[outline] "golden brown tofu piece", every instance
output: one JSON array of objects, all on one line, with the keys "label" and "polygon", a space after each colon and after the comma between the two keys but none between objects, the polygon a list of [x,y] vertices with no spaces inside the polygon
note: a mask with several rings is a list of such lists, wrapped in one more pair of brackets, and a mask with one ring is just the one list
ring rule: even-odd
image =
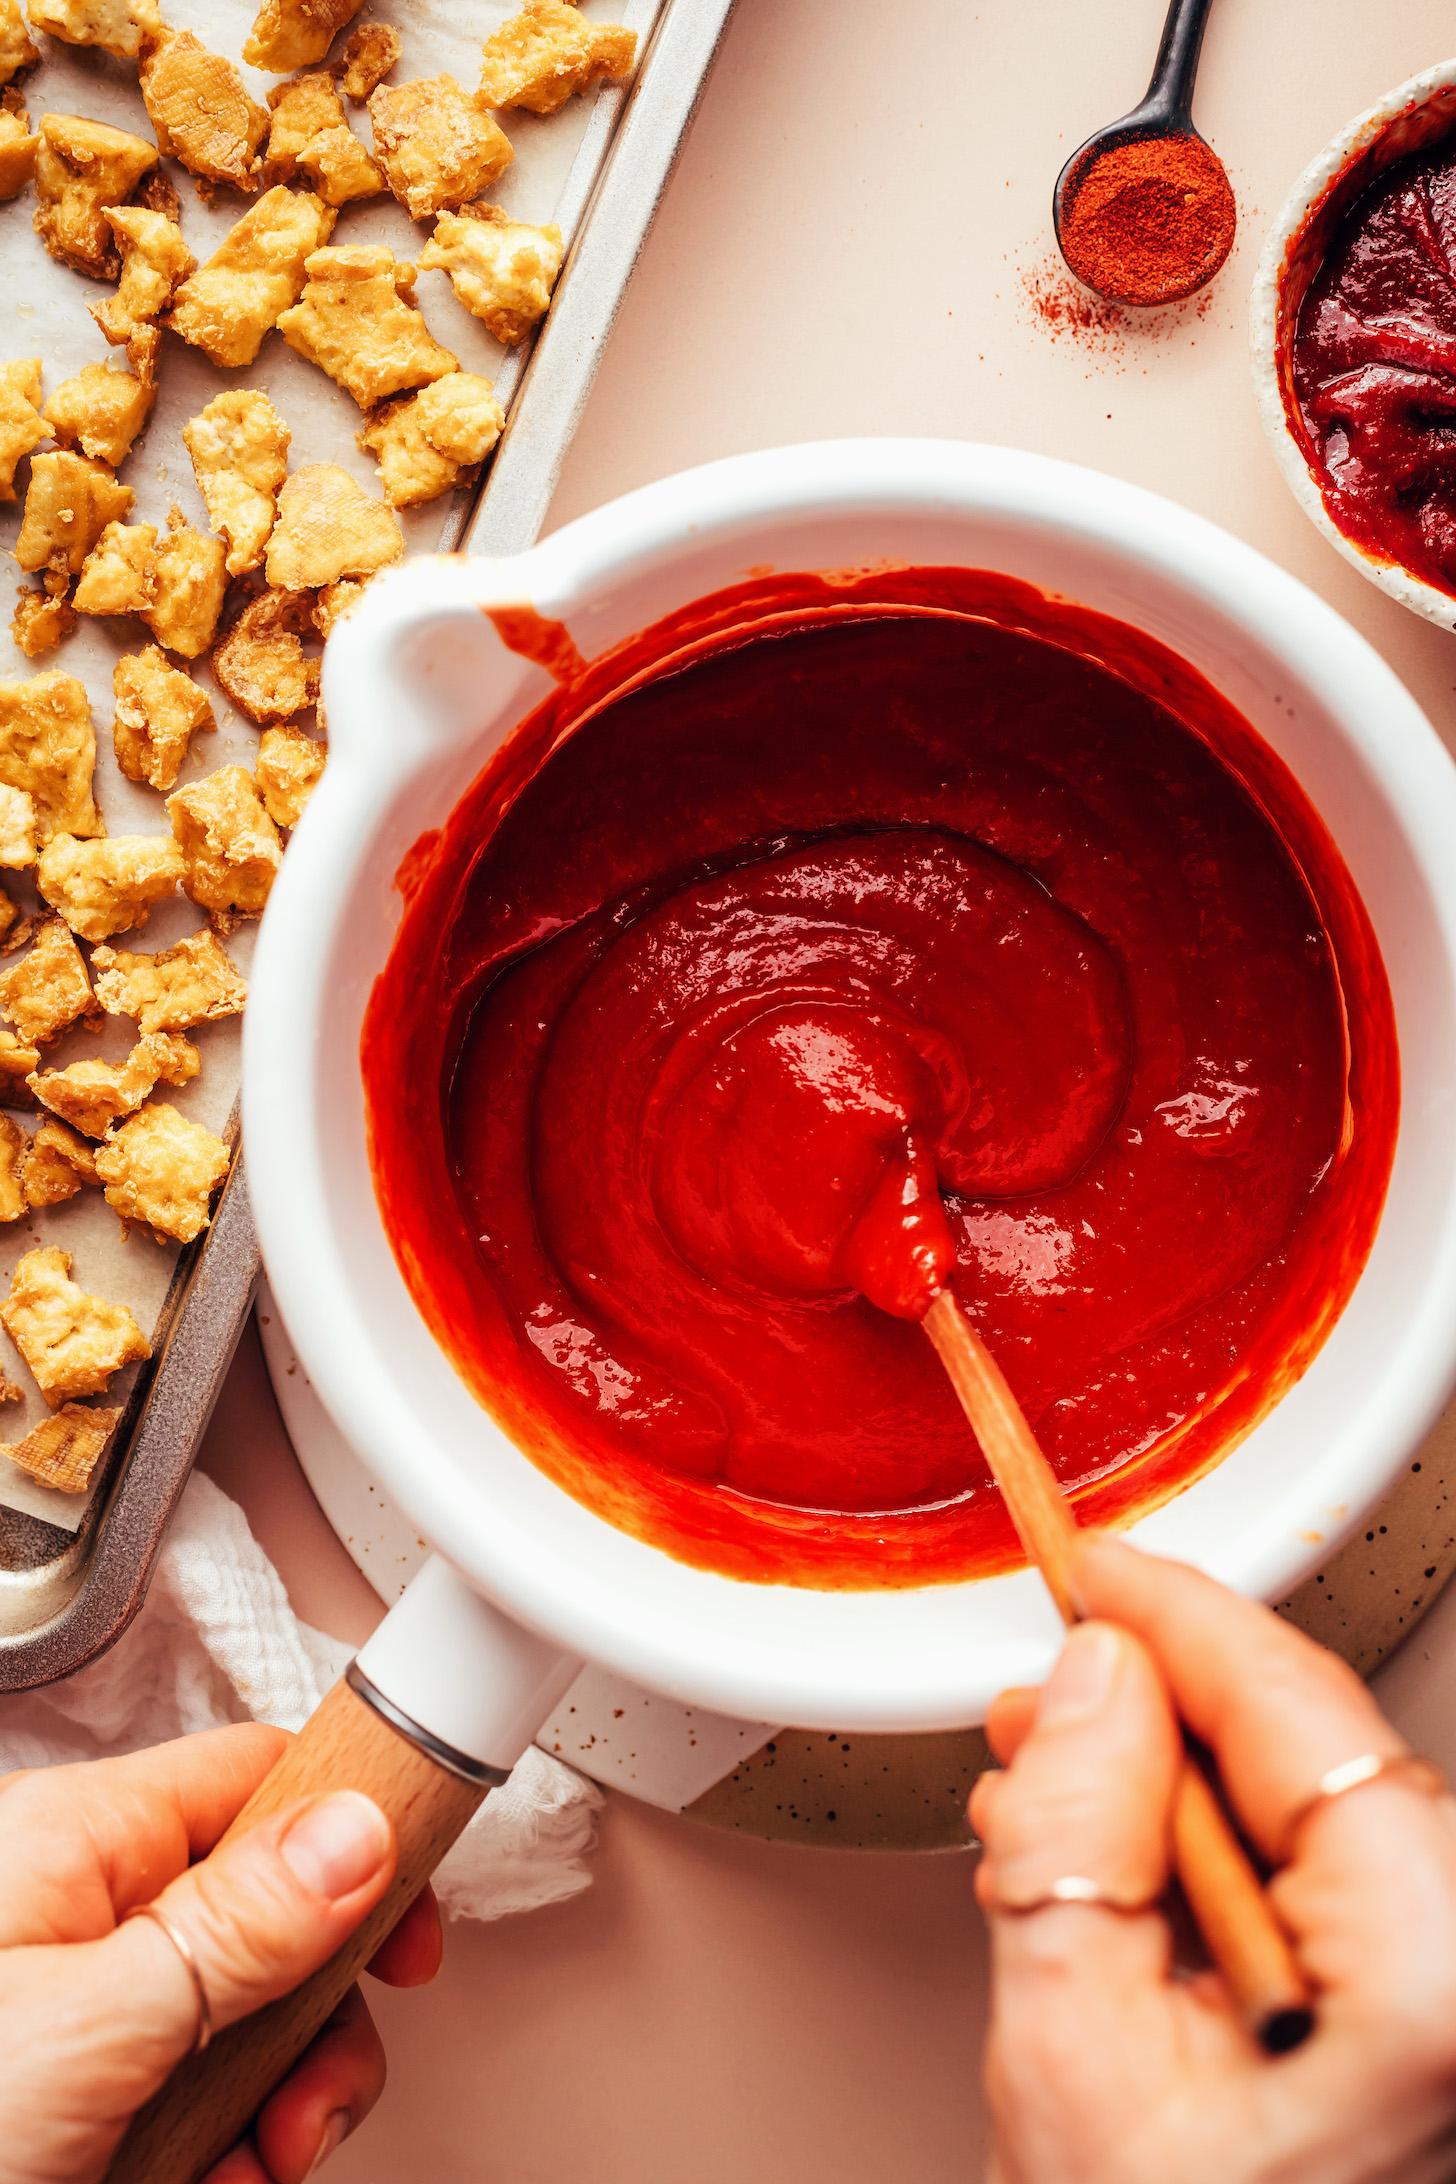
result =
[{"label": "golden brown tofu piece", "polygon": [[367,588],[367,580],[343,580],[322,589],[313,599],[312,608],[314,625],[320,636],[326,640],[338,622],[355,607]]},{"label": "golden brown tofu piece", "polygon": [[208,50],[191,31],[166,30],[149,45],[140,69],[140,92],[162,152],[175,156],[188,171],[208,182],[226,183],[247,192],[258,186],[258,148],[267,129],[267,110],[249,96],[240,74],[230,61]]},{"label": "golden brown tofu piece", "polygon": [[110,344],[130,343],[142,328],[155,324],[183,280],[195,269],[196,261],[174,219],[142,205],[107,207],[103,216],[113,237],[120,262],[120,278],[113,294],[88,309]]},{"label": "golden brown tofu piece", "polygon": [[92,954],[96,998],[109,1014],[134,1018],[140,1032],[176,1032],[241,1013],[246,1000],[247,983],[212,931],[191,934],[169,948],[151,953],[97,947]]},{"label": "golden brown tofu piece", "polygon": [[38,203],[33,223],[51,255],[80,272],[101,278],[112,278],[117,268],[117,255],[105,208],[122,204],[158,158],[154,143],[105,124],[75,116],[47,114],[41,118],[35,170]]},{"label": "golden brown tofu piece", "polygon": [[350,128],[333,79],[326,71],[295,76],[268,95],[272,116],[268,138],[266,171],[269,182],[287,182],[301,172],[325,203],[335,207],[380,193],[385,181],[371,154]]},{"label": "golden brown tofu piece", "polygon": [[129,1309],[88,1293],[71,1279],[72,1256],[52,1246],[26,1252],[15,1269],[8,1298],[0,1308],[0,1321],[29,1368],[44,1399],[53,1410],[79,1396],[101,1392],[116,1372],[130,1362],[149,1358],[152,1350]]},{"label": "golden brown tofu piece", "polygon": [[200,1073],[201,1059],[195,1046],[181,1034],[144,1034],[121,1064],[93,1058],[73,1063],[68,1068],[34,1073],[29,1082],[37,1100],[77,1131],[93,1139],[101,1139],[112,1125],[137,1111],[161,1081],[174,1086],[190,1082]]},{"label": "golden brown tofu piece", "polygon": [[355,106],[361,106],[397,65],[401,49],[399,34],[390,24],[374,22],[359,27],[352,33],[342,49],[337,66],[339,86]]},{"label": "golden brown tofu piece", "polygon": [[307,281],[299,302],[279,315],[278,326],[288,344],[332,377],[366,410],[403,389],[421,386],[458,368],[458,360],[432,337],[413,299],[414,268],[381,246],[353,245],[316,251],[306,263]]},{"label": "golden brown tofu piece", "polygon": [[156,587],[156,526],[149,524],[129,526],[116,523],[108,525],[84,565],[74,594],[74,605],[78,613],[102,616],[146,612],[154,599]]},{"label": "golden brown tofu piece", "polygon": [[309,464],[288,478],[279,497],[277,521],[267,548],[266,571],[269,585],[287,590],[318,589],[347,576],[366,576],[404,557],[404,539],[398,518],[384,502],[375,499],[345,470],[334,464]]},{"label": "golden brown tofu piece", "polygon": [[30,129],[28,116],[23,105],[0,105],[0,200],[8,201],[16,197],[33,180],[39,144],[39,134]]},{"label": "golden brown tofu piece", "polygon": [[207,510],[212,531],[225,541],[227,574],[240,575],[260,565],[275,518],[277,495],[286,475],[291,434],[264,393],[239,387],[220,394],[183,427],[183,436]]},{"label": "golden brown tofu piece", "polygon": [[[34,798],[26,791],[0,783],[0,868],[15,871],[28,870],[38,858],[38,847]],[[13,915],[6,918],[5,927],[7,932],[16,919]],[[13,913],[14,907],[7,899],[7,909]]]},{"label": "golden brown tofu piece", "polygon": [[323,774],[327,752],[323,742],[293,727],[267,727],[260,738],[255,774],[258,793],[268,814],[280,828],[290,829],[296,826],[311,795]]},{"label": "golden brown tofu piece", "polygon": [[39,924],[32,947],[14,966],[0,975],[0,1009],[24,1045],[38,1049],[52,1043],[79,1020],[95,1018],[97,1005],[84,959],[67,925],[54,915]]},{"label": "golden brown tofu piece", "polygon": [[11,1107],[29,1107],[33,1105],[33,1097],[27,1079],[38,1068],[40,1060],[39,1050],[25,1042],[20,1041],[13,1033],[0,1028],[0,1105]]},{"label": "golden brown tofu piece", "polygon": [[201,349],[216,364],[228,369],[253,362],[265,337],[303,288],[307,261],[331,233],[336,214],[312,193],[293,191],[281,186],[266,191],[235,225],[213,256],[182,283],[175,295],[167,323],[187,342]]},{"label": "golden brown tofu piece", "polygon": [[0,1115],[0,1225],[7,1225],[23,1217],[29,1209],[24,1192],[22,1174],[27,1148],[26,1135],[9,1116]]},{"label": "golden brown tofu piece", "polygon": [[376,458],[386,500],[394,508],[424,502],[455,486],[463,470],[483,460],[500,436],[505,417],[489,380],[475,374],[456,371],[413,394],[400,397],[377,410],[358,434],[359,445]]},{"label": "golden brown tofu piece", "polygon": [[157,0],[28,0],[31,27],[69,44],[100,49],[118,59],[136,60],[145,41],[159,34],[162,26]]},{"label": "golden brown tofu piece", "polygon": [[153,600],[142,616],[161,645],[190,659],[203,652],[213,639],[226,590],[225,549],[222,540],[193,530],[176,507],[169,513],[168,530],[157,546],[155,559],[156,583]]},{"label": "golden brown tofu piece", "polygon": [[57,1117],[46,1114],[27,1142],[20,1164],[19,1180],[27,1208],[36,1209],[66,1202],[87,1186],[99,1186],[94,1147]]},{"label": "golden brown tofu piece", "polygon": [[166,805],[185,864],[183,886],[193,901],[208,913],[217,929],[227,931],[239,918],[261,915],[281,861],[281,843],[277,828],[260,801],[252,779],[241,766],[232,765],[173,792]]},{"label": "golden brown tofu piece", "polygon": [[243,60],[271,73],[283,74],[312,65],[324,57],[334,36],[358,11],[363,0],[263,0],[243,50]]},{"label": "golden brown tofu piece", "polygon": [[89,840],[58,834],[40,850],[36,871],[37,890],[73,931],[93,943],[145,923],[152,906],[172,895],[183,876],[183,863],[175,841],[163,835],[113,836]]},{"label": "golden brown tofu piece", "polygon": [[107,1201],[124,1223],[145,1223],[158,1242],[190,1243],[209,1225],[212,1197],[229,1170],[230,1156],[226,1142],[165,1102],[153,1101],[110,1133],[95,1159]]},{"label": "golden brown tofu piece", "polygon": [[480,95],[469,93],[449,74],[377,89],[368,100],[376,151],[391,191],[412,217],[419,218],[466,203],[493,185],[513,159],[513,148]]},{"label": "golden brown tofu piece", "polygon": [[42,1420],[18,1442],[0,1444],[0,1454],[42,1485],[64,1493],[79,1494],[88,1490],[98,1461],[122,1415],[122,1407],[95,1407],[77,1403],[64,1403],[52,1416]]},{"label": "golden brown tofu piece", "polygon": [[286,720],[317,703],[320,665],[304,654],[304,641],[313,637],[312,602],[300,594],[269,589],[253,600],[215,648],[211,665],[217,681],[236,706],[257,724]]},{"label": "golden brown tofu piece", "polygon": [[39,588],[22,584],[17,588],[16,606],[9,625],[13,642],[27,658],[38,658],[55,649],[74,629],[77,616],[63,593],[54,595]]},{"label": "golden brown tofu piece", "polygon": [[56,440],[116,469],[122,463],[146,421],[155,400],[155,381],[149,375],[140,377],[129,370],[94,361],[57,388],[46,405],[45,415]]},{"label": "golden brown tofu piece", "polygon": [[127,777],[166,793],[175,783],[194,735],[215,729],[213,708],[205,691],[154,644],[140,653],[121,656],[112,670],[115,705],[113,737],[118,765]]},{"label": "golden brown tofu piece", "polygon": [[40,358],[27,358],[0,364],[0,501],[13,502],[16,498],[14,480],[20,460],[50,435],[42,410],[42,370]]},{"label": "golden brown tofu piece", "polygon": [[446,270],[460,304],[483,321],[495,339],[510,346],[522,341],[545,312],[562,265],[564,250],[562,231],[553,224],[540,227],[514,220],[497,206],[472,206],[464,213],[442,213],[419,259],[420,268]]},{"label": "golden brown tofu piece", "polygon": [[38,840],[42,846],[58,833],[94,837],[105,832],[93,798],[95,741],[86,689],[77,679],[53,669],[19,682],[0,682],[0,781],[30,794],[34,803]]},{"label": "golden brown tofu piece", "polygon": [[70,449],[34,455],[20,533],[13,550],[18,566],[31,573],[44,569],[78,574],[106,526],[127,516],[135,497],[130,487],[120,484],[105,466]]},{"label": "golden brown tofu piece", "polygon": [[39,59],[39,49],[29,34],[19,0],[0,0],[0,83],[7,83],[21,71]]},{"label": "golden brown tofu piece", "polygon": [[621,82],[631,74],[636,54],[636,34],[620,25],[601,24],[585,18],[565,0],[525,0],[520,13],[499,28],[484,44],[480,92],[491,107],[520,107],[541,115],[555,112],[573,96],[598,81]]}]

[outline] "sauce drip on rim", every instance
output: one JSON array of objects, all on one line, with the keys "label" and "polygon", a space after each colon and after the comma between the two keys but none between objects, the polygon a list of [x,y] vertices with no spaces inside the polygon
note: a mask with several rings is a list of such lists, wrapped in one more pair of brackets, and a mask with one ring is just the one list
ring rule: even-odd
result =
[{"label": "sauce drip on rim", "polygon": [[954,1579],[1017,1559],[1005,1513],[915,1318],[948,1280],[1003,1366],[1061,1478],[1103,1515],[1167,1494],[1217,1457],[1304,1367],[1350,1289],[1370,1243],[1389,1170],[1398,1094],[1388,995],[1369,925],[1331,843],[1288,775],[1242,719],[1173,656],[1115,623],[973,572],[898,571],[847,579],[762,579],[599,661],[522,728],[410,869],[407,915],[368,1012],[364,1056],[377,1187],[402,1266],[425,1315],[473,1388],[555,1479],[609,1519],[711,1569],[796,1583],[864,1586]]}]

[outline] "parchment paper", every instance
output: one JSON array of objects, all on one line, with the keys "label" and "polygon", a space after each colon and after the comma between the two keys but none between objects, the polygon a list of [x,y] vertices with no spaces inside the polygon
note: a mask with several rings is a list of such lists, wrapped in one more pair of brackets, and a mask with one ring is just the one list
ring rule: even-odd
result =
[{"label": "parchment paper", "polygon": [[[204,532],[208,525],[181,436],[181,425],[226,386],[263,387],[291,430],[290,467],[318,460],[341,464],[377,494],[376,468],[354,441],[363,417],[351,398],[273,333],[250,368],[227,373],[172,335],[163,337],[156,408],[119,474],[137,495],[129,521],[163,523],[174,502]],[[46,396],[89,361],[125,357],[108,346],[86,309],[110,289],[53,261],[33,232],[34,191],[0,207],[0,255],[7,323],[0,358],[41,356]],[[98,1191],[90,1190],[0,1230],[0,1296],[23,1252],[49,1242],[74,1255],[73,1278],[106,1298],[129,1304],[149,1336],[154,1330],[180,1255],[135,1227],[127,1239]],[[0,675],[19,679],[56,667],[87,685],[97,734],[97,796],[110,834],[167,832],[162,797],[120,775],[111,745],[114,659],[152,640],[135,618],[79,618],[75,633],[50,655],[28,662],[8,637],[12,592],[0,591]],[[355,21],[390,20],[401,33],[402,54],[390,82],[448,72],[473,89],[482,40],[515,10],[508,0],[384,0],[364,8]],[[45,112],[76,113],[153,137],[131,65],[37,35],[43,61],[21,84],[33,127]],[[597,96],[577,98],[555,116],[500,115],[516,157],[491,197],[522,219],[552,220]],[[504,351],[457,302],[444,272],[421,274],[416,295],[432,331],[468,369],[490,377],[507,404],[530,349]],[[192,1031],[204,1064],[193,1084],[156,1093],[211,1129],[225,1131],[239,1088],[240,1024],[234,1019]],[[188,665],[213,701],[219,732],[197,738],[178,785],[232,763],[253,767],[259,731],[232,708],[200,660]],[[412,262],[430,234],[386,194],[342,209],[331,242],[381,242]],[[236,62],[255,12],[255,0],[162,0],[165,19]],[[184,169],[163,161],[182,198],[182,231],[201,263],[253,200],[224,188],[207,204]],[[47,1490],[0,1456],[0,1502],[74,1531],[90,1497]],[[111,944],[127,949],[161,949],[203,924],[202,915],[181,895]],[[100,1035],[80,1028],[44,1051],[44,1068],[92,1055],[123,1056],[137,1035],[130,1020],[108,1018]],[[0,1334],[0,1366],[27,1391],[25,1402],[0,1409],[0,1440],[15,1441],[47,1412],[23,1364]],[[460,506],[447,497],[401,513],[408,551],[434,549]],[[632,25],[645,45],[660,0],[588,0],[582,12]],[[4,510],[0,544],[13,550],[29,466],[21,465],[16,506]],[[246,972],[254,929],[245,924],[224,944]],[[277,78],[243,67],[249,90],[261,103]],[[125,1402],[136,1368],[114,1378],[102,1403]],[[23,909],[42,907],[20,876],[5,875]],[[369,143],[368,111],[347,107],[351,126]]]}]

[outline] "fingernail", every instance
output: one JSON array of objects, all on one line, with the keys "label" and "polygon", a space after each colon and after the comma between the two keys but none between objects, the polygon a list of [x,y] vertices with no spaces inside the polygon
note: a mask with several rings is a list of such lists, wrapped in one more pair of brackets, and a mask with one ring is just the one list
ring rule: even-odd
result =
[{"label": "fingernail", "polygon": [[306,2173],[306,2178],[314,2176],[342,2144],[349,2134],[351,2127],[351,2118],[347,2111],[339,2110],[332,2113],[327,2122],[316,2153]]},{"label": "fingernail", "polygon": [[1115,1629],[1096,1622],[1074,1626],[1067,1636],[1063,1650],[1043,1691],[1037,1714],[1037,1728],[1049,1723],[1068,1724],[1098,1713],[1107,1702],[1121,1658],[1121,1641]]},{"label": "fingernail", "polygon": [[288,1828],[281,1841],[282,1856],[297,1879],[310,1892],[329,1899],[342,1899],[370,1879],[389,1854],[389,1827],[378,1807],[361,1793],[346,1791],[329,1795],[307,1808]]}]

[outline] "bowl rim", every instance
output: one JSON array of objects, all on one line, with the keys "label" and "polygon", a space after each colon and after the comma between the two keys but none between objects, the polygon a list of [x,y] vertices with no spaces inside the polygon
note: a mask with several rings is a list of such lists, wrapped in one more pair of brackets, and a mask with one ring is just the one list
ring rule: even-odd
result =
[{"label": "bowl rim", "polygon": [[1443,628],[1456,630],[1456,594],[1445,592],[1399,562],[1383,559],[1349,536],[1331,516],[1315,474],[1291,426],[1278,363],[1284,277],[1292,249],[1335,183],[1403,117],[1442,94],[1456,91],[1456,58],[1430,65],[1404,80],[1339,130],[1298,176],[1267,230],[1251,285],[1249,319],[1250,361],[1257,412],[1279,468],[1298,505],[1330,544],[1372,584],[1410,611]]},{"label": "bowl rim", "polygon": [[[378,1308],[367,1311],[340,1246],[319,1147],[327,1135],[317,1095],[324,1041],[297,1028],[324,1021],[327,956],[362,895],[361,822],[385,804],[414,760],[392,736],[392,760],[378,771],[365,733],[353,751],[345,714],[369,667],[362,627],[325,660],[325,687],[339,745],[282,870],[262,929],[245,1029],[244,1120],[258,1228],[278,1307],[326,1409],[420,1528],[478,1588],[526,1625],[640,1683],[731,1715],[864,1731],[950,1728],[979,1720],[998,1688],[1045,1674],[1056,1644],[1055,1618],[1027,1573],[895,1594],[800,1595],[856,1602],[854,1678],[784,1659],[751,1622],[762,1589],[693,1569],[691,1587],[731,1590],[737,1652],[731,1660],[713,1629],[670,1628],[662,1605],[625,1606],[607,1571],[590,1569],[581,1550],[479,1497],[462,1511],[450,1463],[430,1464],[405,1375],[387,1362]],[[613,580],[675,562],[685,547],[828,515],[1000,516],[1107,550],[1127,573],[1173,578],[1188,599],[1291,662],[1349,744],[1376,766],[1438,929],[1443,960],[1456,981],[1456,873],[1447,854],[1456,822],[1456,772],[1419,705],[1368,641],[1318,595],[1231,533],[1141,487],[1044,456],[962,442],[876,439],[822,443],[737,456],[656,482],[577,520],[512,562],[456,564],[475,627],[482,602],[533,602],[545,613],[583,611]],[[1456,1186],[1452,1186],[1398,1340],[1380,1372],[1382,1403],[1363,1406],[1270,1505],[1269,1522],[1224,1539],[1212,1558],[1218,1574],[1248,1593],[1276,1599],[1330,1551],[1402,1467],[1445,1403],[1456,1371]],[[939,1635],[952,1628],[951,1604],[973,1589],[1001,1612],[994,1646],[945,1645],[906,1661],[903,1625],[878,1604],[936,1598]],[[429,617],[445,571],[427,557],[383,576],[369,625],[418,625]],[[1154,1542],[1190,1551],[1163,1520],[1189,1503],[1182,1495],[1139,1521]],[[314,936],[310,950],[292,945],[299,929]]]}]

